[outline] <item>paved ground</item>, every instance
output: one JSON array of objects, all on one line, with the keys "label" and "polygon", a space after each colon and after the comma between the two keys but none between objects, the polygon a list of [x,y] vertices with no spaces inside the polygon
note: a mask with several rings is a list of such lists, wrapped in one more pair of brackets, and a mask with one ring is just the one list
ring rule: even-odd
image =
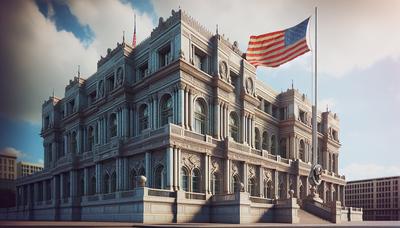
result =
[{"label": "paved ground", "polygon": [[400,221],[380,221],[356,222],[337,224],[299,224],[267,223],[245,224],[227,224],[205,223],[196,223],[174,224],[146,224],[114,222],[70,222],[48,221],[0,221],[0,227],[194,227],[218,227],[216,228],[225,227],[247,227],[245,228],[254,227],[298,227],[296,228],[305,227],[400,227]]}]

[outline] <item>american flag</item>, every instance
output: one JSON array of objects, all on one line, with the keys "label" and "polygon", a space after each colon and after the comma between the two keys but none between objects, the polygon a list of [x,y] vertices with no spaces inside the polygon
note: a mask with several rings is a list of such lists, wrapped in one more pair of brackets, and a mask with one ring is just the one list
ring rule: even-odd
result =
[{"label": "american flag", "polygon": [[277,67],[309,51],[306,39],[306,34],[309,18],[308,18],[296,26],[283,30],[269,33],[256,36],[251,36],[250,39],[246,55],[246,59],[253,65],[257,67],[258,66]]}]

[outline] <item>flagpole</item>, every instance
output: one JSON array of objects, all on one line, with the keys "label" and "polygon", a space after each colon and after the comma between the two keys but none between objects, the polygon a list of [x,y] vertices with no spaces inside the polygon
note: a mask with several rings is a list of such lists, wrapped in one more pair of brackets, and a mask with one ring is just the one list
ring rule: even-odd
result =
[{"label": "flagpole", "polygon": [[318,163],[318,159],[317,161],[318,156],[318,152],[317,131],[317,113],[318,87],[317,66],[317,15],[317,7],[315,7],[315,21],[314,19],[315,25],[315,29],[314,34],[315,32],[315,36],[314,43],[315,41],[314,48],[314,90],[315,88],[314,95],[314,103],[312,111],[312,135],[313,161],[313,165],[317,165]]}]

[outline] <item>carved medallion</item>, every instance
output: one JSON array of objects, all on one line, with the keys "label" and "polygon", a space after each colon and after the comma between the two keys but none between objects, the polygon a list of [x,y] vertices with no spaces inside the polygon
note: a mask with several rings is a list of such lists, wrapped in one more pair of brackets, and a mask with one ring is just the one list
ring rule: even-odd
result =
[{"label": "carved medallion", "polygon": [[246,85],[245,83],[247,93],[252,94],[253,94],[253,82],[251,78],[249,76],[246,80]]}]

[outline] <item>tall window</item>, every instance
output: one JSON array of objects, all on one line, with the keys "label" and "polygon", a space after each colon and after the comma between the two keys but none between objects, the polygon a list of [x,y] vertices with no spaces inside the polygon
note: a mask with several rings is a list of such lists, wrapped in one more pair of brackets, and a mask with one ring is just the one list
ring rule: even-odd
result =
[{"label": "tall window", "polygon": [[91,195],[97,194],[96,193],[96,177],[94,176],[92,176],[90,180],[89,193]]},{"label": "tall window", "polygon": [[110,185],[111,183],[110,190],[111,192],[115,192],[116,190],[116,172],[114,171],[111,176],[111,181]]},{"label": "tall window", "polygon": [[103,187],[103,193],[105,194],[110,192],[110,176],[107,174],[104,175],[103,184],[104,184]]},{"label": "tall window", "polygon": [[303,140],[300,140],[299,157],[300,160],[305,161],[305,144]]},{"label": "tall window", "polygon": [[265,132],[267,131],[263,132],[262,141],[262,149],[267,150],[268,150],[268,141],[269,137],[267,132]]},{"label": "tall window", "polygon": [[149,72],[148,69],[148,64],[147,62],[145,63],[139,67],[139,79],[141,79],[147,76]]},{"label": "tall window", "polygon": [[230,135],[234,140],[234,141],[238,142],[239,140],[239,133],[238,135],[239,127],[238,118],[235,112],[231,112],[230,117],[229,128],[230,126]]},{"label": "tall window", "polygon": [[107,91],[112,91],[114,89],[115,83],[115,79],[113,74],[112,76],[108,77],[106,81]]},{"label": "tall window", "polygon": [[200,189],[201,183],[201,178],[199,169],[195,168],[192,172],[192,192],[199,192],[202,190]]},{"label": "tall window", "polygon": [[114,137],[117,136],[117,120],[115,112],[114,114],[113,112],[110,116],[110,120],[109,118],[110,124],[109,122],[110,128],[110,137]]},{"label": "tall window", "polygon": [[194,59],[193,57],[194,63],[194,65],[199,69],[205,72],[208,72],[207,68],[206,55],[207,54],[205,54],[197,48],[195,48]]},{"label": "tall window", "polygon": [[51,188],[51,180],[47,180],[46,183],[46,200],[51,200],[52,195],[51,194],[52,191],[51,190],[52,186]]},{"label": "tall window", "polygon": [[279,199],[286,199],[287,197],[286,192],[284,186],[284,185],[285,184],[281,183],[280,182],[278,191],[279,193]]},{"label": "tall window", "polygon": [[88,129],[88,149],[90,152],[93,148],[94,144],[94,130],[92,126],[91,125]]},{"label": "tall window", "polygon": [[281,157],[287,158],[286,157],[286,148],[287,150],[286,145],[286,138],[282,138],[280,141],[280,146],[279,150],[280,148],[280,153]]},{"label": "tall window", "polygon": [[75,154],[77,151],[77,141],[76,136],[77,136],[75,131],[74,131],[71,136],[71,153]]},{"label": "tall window", "polygon": [[265,179],[264,184],[264,197],[267,198],[271,199],[272,197],[272,181],[266,181]]},{"label": "tall window", "polygon": [[159,66],[160,68],[165,66],[169,64],[171,60],[171,49],[170,45],[167,45],[159,50],[158,55],[159,53]]},{"label": "tall window", "polygon": [[221,192],[221,176],[218,172],[214,172],[211,177],[211,188],[212,194],[220,194]]},{"label": "tall window", "polygon": [[154,182],[154,187],[159,189],[163,189],[164,187],[164,167],[161,165],[160,165],[155,169]]},{"label": "tall window", "polygon": [[260,133],[258,128],[255,128],[255,148],[257,149],[261,149],[261,144]]},{"label": "tall window", "polygon": [[189,191],[189,176],[188,172],[186,168],[182,167],[181,172],[181,180],[182,190],[187,191]]},{"label": "tall window", "polygon": [[161,124],[162,126],[166,124],[174,122],[173,121],[173,112],[172,97],[169,95],[165,95],[161,100]]},{"label": "tall window", "polygon": [[255,178],[250,178],[248,181],[248,193],[252,196],[256,196],[256,183],[254,179]]},{"label": "tall window", "polygon": [[275,135],[272,135],[271,138],[271,143],[270,141],[271,145],[271,153],[276,155],[276,139]]},{"label": "tall window", "polygon": [[137,173],[136,173],[135,169],[132,169],[129,176],[129,189],[134,190],[132,189],[136,188],[137,177]]},{"label": "tall window", "polygon": [[239,192],[241,190],[240,187],[241,189],[240,177],[238,175],[234,175],[232,179],[231,186],[231,191],[235,193],[235,192]]},{"label": "tall window", "polygon": [[194,119],[195,117],[194,124],[195,132],[202,134],[205,134],[206,132],[206,118],[207,120],[206,114],[206,110],[205,105],[203,100],[199,99],[197,99],[195,103],[195,108]]},{"label": "tall window", "polygon": [[148,113],[148,109],[147,105],[144,104],[140,106],[139,111],[139,128],[140,132],[148,128],[148,120],[149,116]]}]

